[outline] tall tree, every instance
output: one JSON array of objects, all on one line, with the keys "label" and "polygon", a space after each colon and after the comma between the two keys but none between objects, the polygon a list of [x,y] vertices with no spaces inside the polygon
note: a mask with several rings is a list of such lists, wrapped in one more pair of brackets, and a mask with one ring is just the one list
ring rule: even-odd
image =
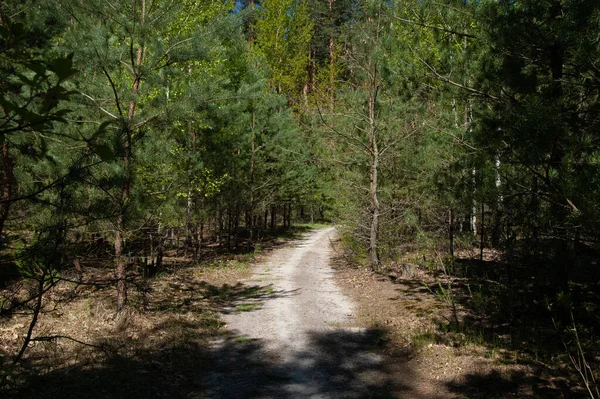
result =
[{"label": "tall tree", "polygon": [[256,45],[263,55],[271,73],[270,85],[276,92],[287,95],[293,104],[298,104],[301,97],[304,85],[308,78],[309,54],[309,46],[313,30],[313,26],[310,20],[306,2],[302,0],[266,0],[261,3],[261,14],[256,23]]},{"label": "tall tree", "polygon": [[[598,122],[598,72],[594,54],[598,54],[597,38],[599,3],[591,1],[574,2],[558,0],[532,1],[489,3],[482,7],[483,34],[490,47],[488,59],[482,66],[482,89],[496,94],[491,108],[478,111],[479,127],[477,136],[478,144],[485,149],[489,158],[497,157],[502,165],[511,165],[506,171],[505,197],[518,196],[535,216],[531,218],[519,212],[521,220],[512,220],[511,225],[531,226],[528,236],[536,241],[542,238],[552,238],[559,241],[552,251],[557,284],[565,290],[568,279],[574,241],[581,237],[596,237],[595,230],[590,228],[598,219],[598,211],[593,192],[586,188],[598,179],[598,170],[595,166],[599,145],[597,136]],[[517,187],[528,187],[524,191]]]},{"label": "tall tree", "polygon": [[[345,62],[349,77],[346,85],[339,92],[337,111],[323,117],[325,124],[343,144],[338,162],[352,166],[352,180],[358,179],[357,183],[361,188],[366,180],[365,192],[368,193],[368,204],[362,205],[358,202],[359,209],[366,206],[368,210],[366,220],[367,226],[359,221],[357,227],[363,225],[358,230],[366,230],[367,243],[370,267],[374,270],[378,268],[380,261],[379,238],[382,210],[381,197],[381,181],[382,161],[387,153],[392,151],[412,130],[406,118],[412,118],[400,110],[403,105],[398,101],[389,77],[390,42],[393,38],[390,20],[390,4],[377,1],[364,1],[359,4],[361,17],[354,20],[346,27],[345,42],[346,49]],[[367,170],[362,169],[362,165],[368,165]],[[362,198],[362,194],[358,194],[355,198]]]},{"label": "tall tree", "polygon": [[[1,78],[0,109],[1,180],[0,237],[3,232],[5,223],[9,215],[11,204],[18,200],[15,196],[18,183],[15,178],[16,157],[44,156],[47,141],[46,137],[54,135],[55,124],[64,123],[67,111],[59,107],[60,102],[67,100],[70,94],[65,88],[65,81],[74,74],[71,55],[58,56],[49,54],[49,39],[60,30],[60,25],[48,12],[47,7],[41,7],[32,13],[27,2],[23,4],[3,4],[0,8],[0,74]],[[21,193],[21,198],[33,197],[36,193]],[[51,24],[51,29],[45,29],[45,24]]]},{"label": "tall tree", "polygon": [[[63,37],[64,48],[78,48],[76,59],[79,66],[89,72],[78,83],[78,90],[85,105],[79,108],[82,118],[106,121],[107,133],[95,138],[102,143],[107,154],[115,153],[114,163],[102,172],[113,176],[111,185],[103,188],[111,201],[114,213],[113,240],[117,286],[117,310],[122,310],[127,302],[127,271],[130,261],[126,255],[126,243],[131,227],[141,215],[133,194],[136,183],[136,173],[139,143],[155,133],[154,126],[159,126],[178,108],[169,106],[169,77],[176,68],[183,70],[191,68],[193,61],[205,59],[199,50],[203,50],[203,38],[181,22],[187,19],[190,4],[142,0],[123,1],[107,5],[103,2],[65,2],[62,9],[71,15],[73,23],[71,32]],[[183,29],[177,33],[171,28],[180,22]],[[213,12],[211,6],[207,5],[208,13]],[[81,48],[80,43],[86,43],[85,48]]]}]

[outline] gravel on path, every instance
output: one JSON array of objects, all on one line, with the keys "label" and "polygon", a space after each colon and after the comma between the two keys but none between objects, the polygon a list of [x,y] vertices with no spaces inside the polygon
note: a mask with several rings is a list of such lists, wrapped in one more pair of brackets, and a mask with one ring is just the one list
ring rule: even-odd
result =
[{"label": "gravel on path", "polygon": [[332,277],[334,272],[330,264],[332,253],[330,242],[338,236],[334,227],[330,227],[309,233],[302,238],[272,252],[266,261],[257,266],[255,273],[245,284],[260,288],[260,292],[268,292],[253,298],[243,298],[233,304],[222,316],[232,334],[227,338],[215,343],[213,349],[214,367],[207,381],[210,398],[360,398],[371,397],[378,398],[397,397],[395,393],[402,389],[402,385],[391,378],[388,368],[376,347],[378,332],[356,326],[353,304],[339,289]]}]

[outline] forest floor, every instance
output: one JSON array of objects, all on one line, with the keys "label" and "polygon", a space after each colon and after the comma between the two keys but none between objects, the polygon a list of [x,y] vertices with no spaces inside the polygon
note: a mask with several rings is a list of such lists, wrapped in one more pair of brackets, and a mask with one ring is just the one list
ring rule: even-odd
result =
[{"label": "forest floor", "polygon": [[[373,273],[368,268],[355,266],[338,253],[333,262],[337,282],[342,288],[342,292],[352,299],[356,306],[358,324],[382,331],[382,345],[390,360],[402,364],[394,379],[404,380],[408,377],[410,389],[399,397],[408,398],[430,397],[483,399],[490,398],[589,398],[564,352],[554,356],[552,362],[514,348],[528,346],[529,340],[513,344],[510,339],[518,339],[518,334],[490,336],[485,327],[471,320],[479,320],[473,311],[476,301],[493,299],[468,298],[463,300],[459,280],[436,272],[429,272],[416,268],[410,277],[401,277],[402,270],[394,271],[392,267],[384,273]],[[548,340],[544,345],[560,346],[560,342]]]},{"label": "forest floor", "polygon": [[[331,398],[514,398],[585,397],[564,358],[554,366],[503,345],[502,336],[492,341],[461,328],[440,328],[454,323],[458,327],[472,313],[467,302],[460,300],[457,283],[416,267],[407,277],[391,269],[378,274],[344,260],[334,228],[325,228],[269,242],[256,254],[215,254],[198,266],[173,257],[161,275],[151,279],[135,278],[130,294],[131,307],[126,317],[115,318],[114,286],[63,282],[45,297],[45,307],[33,337],[39,338],[28,351],[21,366],[11,371],[5,366],[18,349],[30,317],[26,314],[0,319],[0,370],[12,372],[6,397],[49,398],[176,398]],[[84,267],[83,281],[105,281],[112,273],[110,266]]]}]

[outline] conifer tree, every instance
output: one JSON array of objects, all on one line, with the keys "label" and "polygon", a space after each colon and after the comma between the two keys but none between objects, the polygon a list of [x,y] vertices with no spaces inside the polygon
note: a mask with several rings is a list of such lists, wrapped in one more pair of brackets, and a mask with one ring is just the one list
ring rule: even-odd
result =
[{"label": "conifer tree", "polygon": [[[0,8],[0,77],[1,83],[0,104],[1,188],[0,223],[0,238],[12,204],[20,199],[32,198],[36,196],[36,192],[17,192],[19,183],[14,170],[19,168],[22,159],[24,163],[33,162],[37,158],[46,156],[47,141],[46,137],[57,133],[55,127],[65,122],[64,118],[68,111],[61,109],[60,103],[68,99],[71,93],[65,87],[65,81],[74,74],[71,55],[58,56],[49,52],[49,39],[62,28],[45,7],[39,7],[32,12],[27,2],[21,5],[11,4],[3,4]],[[52,28],[46,29],[45,24],[50,24]],[[43,191],[43,187],[38,187],[38,191]]]},{"label": "conifer tree", "polygon": [[[364,226],[357,230],[365,230],[370,265],[373,270],[378,269],[380,261],[379,238],[382,206],[380,201],[382,157],[396,145],[406,133],[402,126],[403,121],[391,115],[398,109],[386,80],[387,58],[389,54],[390,26],[388,4],[376,1],[360,2],[361,18],[353,21],[347,28],[345,44],[347,48],[346,63],[350,76],[346,86],[340,92],[337,107],[344,109],[344,113],[334,112],[335,119],[327,116],[323,118],[325,125],[343,145],[346,149],[343,153],[344,161],[356,167],[352,172],[358,181],[359,187],[364,185],[369,198],[368,205],[358,202],[360,213],[364,214],[364,206],[368,209],[366,223],[359,221],[358,226]],[[368,166],[365,171],[362,165]],[[362,198],[362,195],[353,198]]]},{"label": "conifer tree", "polygon": [[[482,88],[495,94],[491,108],[478,111],[477,145],[484,149],[489,159],[497,158],[502,167],[504,197],[515,208],[509,224],[525,228],[520,232],[530,238],[535,251],[551,252],[555,268],[557,289],[566,289],[575,240],[585,237],[596,237],[595,229],[589,227],[598,220],[598,206],[589,187],[598,177],[595,165],[598,152],[596,136],[597,121],[598,75],[595,60],[598,52],[597,37],[599,4],[592,1],[572,2],[550,0],[541,2],[525,1],[515,4],[504,2],[487,4],[481,7],[482,35],[489,45],[488,60],[482,64],[480,79]],[[537,246],[544,238],[552,238],[558,241],[552,250]]]},{"label": "conifer tree", "polygon": [[[189,15],[185,4],[177,4],[131,0],[111,3],[112,9],[107,8],[105,2],[66,3],[63,10],[72,16],[73,24],[72,31],[63,38],[65,48],[76,49],[76,59],[78,66],[86,71],[85,78],[80,80],[77,88],[85,105],[79,108],[83,118],[103,121],[107,131],[93,139],[102,144],[103,158],[110,164],[98,171],[98,181],[104,181],[102,189],[107,194],[111,205],[109,213],[114,216],[111,228],[114,232],[115,277],[117,281],[117,309],[122,311],[127,301],[126,281],[129,261],[125,246],[131,228],[142,223],[142,212],[136,203],[136,193],[138,160],[144,157],[138,151],[146,148],[140,145],[157,133],[156,127],[162,126],[178,108],[170,106],[168,101],[170,93],[169,79],[176,67],[180,70],[190,69],[196,60],[203,60],[204,40],[195,30],[185,29],[175,33],[173,27]],[[113,176],[108,180],[99,176]],[[208,14],[214,11],[208,6]]]}]

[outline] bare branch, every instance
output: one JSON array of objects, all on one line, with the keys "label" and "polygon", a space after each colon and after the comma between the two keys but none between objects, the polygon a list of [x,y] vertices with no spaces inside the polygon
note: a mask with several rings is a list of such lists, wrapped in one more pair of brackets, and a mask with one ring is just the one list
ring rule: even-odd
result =
[{"label": "bare branch", "polygon": [[349,141],[357,143],[367,151],[367,153],[371,153],[371,150],[368,145],[363,142],[357,138],[341,132],[334,127],[327,123],[327,122],[323,116],[321,110],[319,106],[317,106],[317,107],[319,114],[321,120],[328,129]]},{"label": "bare branch", "polygon": [[118,117],[99,105],[98,101],[89,95],[86,94],[82,92],[80,92],[80,94],[94,102],[98,108],[100,110],[114,119],[119,119]]},{"label": "bare branch", "polygon": [[[479,151],[479,149],[473,146],[469,143],[467,142],[463,139],[455,135],[450,132],[443,129],[440,131],[450,136],[455,139],[458,143],[474,151]],[[435,129],[435,127],[429,124],[426,125],[429,127]]]},{"label": "bare branch", "polygon": [[[74,172],[70,172],[65,175],[57,179],[51,183],[43,187],[32,193],[13,198],[2,200],[0,200],[0,204],[5,203],[10,203],[19,201],[27,199],[33,199],[38,195],[56,186],[64,180],[71,176]],[[81,169],[85,169],[90,168],[105,161],[99,161],[83,167]]]},{"label": "bare branch", "polygon": [[498,97],[492,95],[464,85],[457,82],[453,81],[437,72],[435,68],[430,65],[423,59],[417,56],[420,61],[427,66],[427,67],[436,77],[445,82],[470,92],[476,94],[495,100],[498,100]]},{"label": "bare branch", "polygon": [[155,119],[165,114],[164,112],[154,115],[150,117],[143,121],[141,121],[135,124],[131,127],[131,130],[134,130],[142,127],[150,122]]},{"label": "bare branch", "polygon": [[49,342],[54,341],[60,339],[66,339],[77,343],[82,345],[99,349],[106,353],[106,347],[98,345],[87,343],[71,337],[63,335],[55,335],[51,336],[42,336],[33,338],[29,341],[34,342]]},{"label": "bare branch", "polygon": [[416,133],[418,129],[414,128],[413,130],[406,134],[401,136],[384,147],[379,153],[380,155],[384,155],[384,154],[388,149],[393,148],[396,144],[402,140],[408,139],[410,137],[415,133]]},{"label": "bare branch", "polygon": [[406,19],[396,16],[394,16],[395,19],[411,24],[419,26],[426,28],[437,30],[462,37],[474,38],[478,38],[476,36],[465,33],[463,33],[437,26],[435,26],[416,21]]}]

